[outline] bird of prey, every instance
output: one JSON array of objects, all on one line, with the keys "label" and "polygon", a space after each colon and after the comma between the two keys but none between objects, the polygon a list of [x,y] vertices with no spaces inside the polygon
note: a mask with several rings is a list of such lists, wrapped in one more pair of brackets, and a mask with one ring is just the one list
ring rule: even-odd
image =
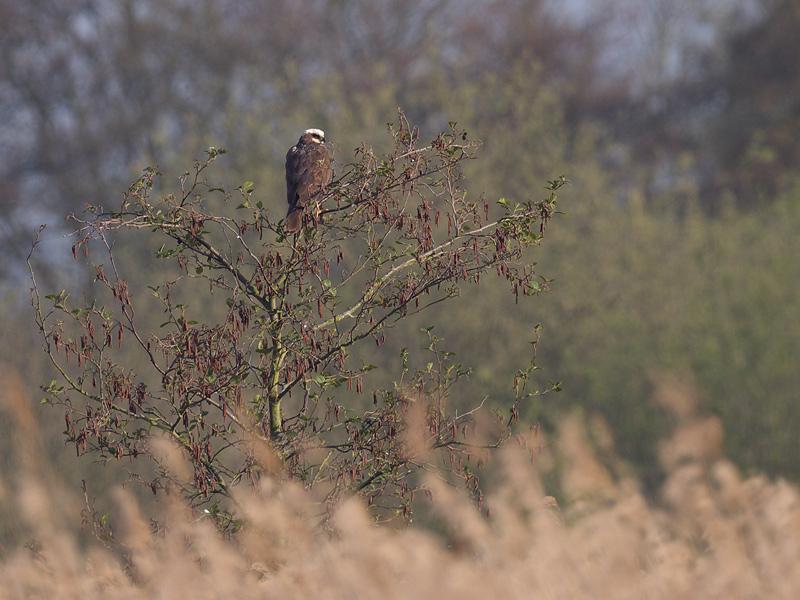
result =
[{"label": "bird of prey", "polygon": [[285,230],[290,233],[296,233],[301,229],[306,208],[312,208],[315,221],[323,193],[333,177],[332,158],[329,148],[325,145],[325,132],[319,129],[307,129],[296,144],[290,148],[286,156],[285,166],[287,190],[288,211],[285,223]]}]

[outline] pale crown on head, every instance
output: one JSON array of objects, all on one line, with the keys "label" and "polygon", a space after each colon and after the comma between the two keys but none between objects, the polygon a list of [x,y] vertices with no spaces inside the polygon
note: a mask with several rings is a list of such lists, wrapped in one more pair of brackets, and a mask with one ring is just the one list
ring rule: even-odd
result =
[{"label": "pale crown on head", "polygon": [[304,134],[310,134],[320,139],[320,141],[324,141],[325,137],[325,134],[323,130],[314,128],[309,129],[305,130]]}]

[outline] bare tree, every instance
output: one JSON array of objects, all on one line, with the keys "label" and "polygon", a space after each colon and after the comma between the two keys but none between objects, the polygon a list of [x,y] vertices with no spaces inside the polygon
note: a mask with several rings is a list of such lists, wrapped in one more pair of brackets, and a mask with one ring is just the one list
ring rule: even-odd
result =
[{"label": "bare tree", "polygon": [[[33,300],[46,351],[61,378],[45,388],[50,402],[66,406],[66,435],[80,453],[95,452],[106,458],[152,456],[150,436],[159,430],[179,444],[195,469],[192,481],[175,481],[164,469],[151,484],[154,491],[169,481],[180,486],[192,503],[204,503],[260,472],[252,442],[268,442],[286,472],[312,486],[325,483],[329,502],[346,493],[357,492],[407,515],[416,489],[412,475],[421,468],[442,468],[458,474],[477,492],[473,455],[506,440],[522,401],[536,392],[527,389],[531,365],[518,371],[515,398],[492,439],[473,447],[465,436],[477,409],[461,412],[448,403],[449,390],[470,371],[455,363],[431,329],[427,330],[427,358],[402,353],[402,372],[391,387],[367,389],[372,365],[355,361],[350,350],[370,342],[379,346],[405,318],[447,300],[496,273],[516,297],[533,295],[545,289],[548,281],[536,274],[525,249],[539,244],[556,206],[556,192],[566,181],[562,178],[550,182],[545,200],[500,201],[495,208],[461,188],[460,164],[474,156],[477,145],[455,125],[425,144],[402,114],[390,129],[392,150],[383,157],[361,146],[319,206],[317,221],[289,240],[280,221],[258,200],[250,181],[231,192],[216,186],[207,175],[222,150],[210,148],[206,158],[180,179],[180,192],[160,195],[153,191],[159,174],[150,168],[130,186],[118,211],[95,209],[80,220],[73,253],[78,257],[98,240],[106,256],[94,269],[96,284],[114,300],[109,304],[74,305],[65,291],[42,298],[35,286]],[[143,330],[136,310],[137,296],[128,286],[114,257],[111,235],[117,238],[126,231],[163,240],[157,255],[175,265],[176,276],[150,289],[164,309],[165,323],[153,331]],[[438,456],[421,455],[407,443],[406,424],[411,410],[422,416],[428,437],[424,445],[438,451]],[[202,291],[222,308],[220,321],[210,323],[189,299]],[[118,359],[126,348],[138,349],[143,368]],[[361,394],[373,400],[371,407],[357,400]]]}]

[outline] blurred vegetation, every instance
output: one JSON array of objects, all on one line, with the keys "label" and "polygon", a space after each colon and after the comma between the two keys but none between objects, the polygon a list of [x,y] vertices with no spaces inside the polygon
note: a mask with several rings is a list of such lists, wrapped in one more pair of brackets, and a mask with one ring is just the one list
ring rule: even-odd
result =
[{"label": "blurred vegetation", "polygon": [[[2,265],[2,359],[20,368],[33,387],[47,376],[19,289],[26,288],[21,264],[35,223],[51,221],[89,201],[116,205],[126,184],[148,163],[175,179],[210,144],[225,146],[227,184],[252,180],[265,203],[284,211],[283,155],[300,130],[311,125],[325,129],[343,158],[360,142],[375,143],[399,104],[428,134],[454,120],[484,142],[480,160],[468,167],[469,189],[495,200],[529,195],[554,174],[567,172],[573,187],[540,261],[541,272],[553,278],[552,292],[514,306],[490,290],[427,318],[462,362],[475,368],[470,394],[503,399],[513,370],[524,364],[533,325],[544,325],[539,357],[543,379],[562,380],[564,391],[529,407],[527,418],[550,424],[557,413],[578,404],[607,418],[621,453],[650,485],[659,480],[655,443],[673,427],[672,419],[651,401],[654,378],[667,370],[697,383],[705,408],[723,419],[729,455],[741,465],[800,480],[800,401],[800,318],[800,210],[798,108],[800,10],[792,0],[593,2],[577,11],[544,0],[399,2],[391,0],[345,2],[128,0],[112,6],[102,1],[20,3],[0,0],[1,37],[0,98],[3,163],[0,167],[0,229],[7,258]],[[69,248],[52,235],[51,283],[80,278],[63,264]],[[400,348],[420,343],[415,328],[395,332],[378,358],[395,365]],[[127,247],[129,264],[153,272],[147,248]],[[55,453],[60,449],[59,418],[43,412]],[[88,469],[67,455],[59,457],[66,469]]]}]

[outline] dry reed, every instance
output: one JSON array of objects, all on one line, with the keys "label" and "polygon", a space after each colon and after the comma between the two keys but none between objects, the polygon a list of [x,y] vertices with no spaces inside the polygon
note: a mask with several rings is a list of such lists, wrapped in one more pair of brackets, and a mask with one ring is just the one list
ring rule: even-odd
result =
[{"label": "dry reed", "polygon": [[[176,501],[162,502],[164,528],[155,534],[132,497],[122,490],[116,493],[119,526],[113,546],[82,544],[69,524],[76,517],[75,502],[65,502],[44,468],[31,468],[33,452],[24,453],[27,475],[13,486],[5,482],[0,501],[15,510],[30,526],[37,544],[5,551],[0,560],[0,598],[318,598],[427,598],[467,600],[473,598],[796,598],[800,587],[800,491],[792,485],[759,477],[744,478],[721,454],[721,431],[715,419],[703,419],[687,408],[686,390],[669,388],[656,400],[674,406],[680,425],[673,438],[662,445],[661,457],[670,474],[657,501],[646,501],[631,478],[604,470],[587,440],[585,422],[576,415],[566,422],[551,451],[560,457],[563,490],[568,500],[561,509],[542,491],[536,461],[519,448],[503,451],[494,461],[501,482],[488,497],[489,516],[480,513],[459,491],[436,479],[429,481],[433,506],[448,533],[438,535],[417,527],[394,529],[372,525],[365,508],[353,499],[338,507],[329,532],[313,526],[315,505],[308,494],[294,485],[263,480],[258,490],[238,494],[246,527],[234,540],[223,539],[209,522],[190,513]],[[6,380],[5,399],[31,443],[34,428],[20,385]]]}]

